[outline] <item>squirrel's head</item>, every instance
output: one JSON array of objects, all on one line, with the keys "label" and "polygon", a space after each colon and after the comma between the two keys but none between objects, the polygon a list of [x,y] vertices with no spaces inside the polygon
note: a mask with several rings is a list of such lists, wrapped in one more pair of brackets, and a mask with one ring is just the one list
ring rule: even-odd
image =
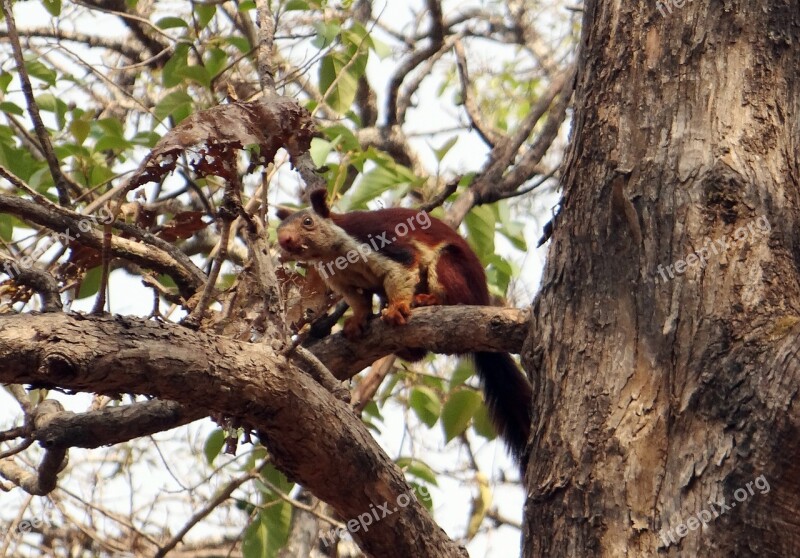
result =
[{"label": "squirrel's head", "polygon": [[278,242],[285,256],[295,260],[308,261],[329,257],[333,239],[331,235],[333,224],[330,218],[330,209],[327,204],[326,197],[327,193],[325,189],[318,189],[310,193],[311,208],[293,212],[283,209],[278,210],[277,215],[282,221],[277,230]]}]

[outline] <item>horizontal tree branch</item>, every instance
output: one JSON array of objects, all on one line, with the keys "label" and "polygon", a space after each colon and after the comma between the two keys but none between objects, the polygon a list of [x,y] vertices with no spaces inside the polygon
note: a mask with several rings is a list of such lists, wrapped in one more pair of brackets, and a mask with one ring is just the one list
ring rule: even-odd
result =
[{"label": "horizontal tree branch", "polygon": [[[103,233],[93,226],[85,231],[80,225],[83,220],[91,226],[95,221],[92,216],[75,214],[54,206],[48,207],[14,195],[0,194],[0,211],[14,215],[26,221],[49,229],[64,239],[63,243],[71,241],[85,245],[100,251],[103,245]],[[190,296],[205,283],[205,275],[184,255],[175,250],[171,254],[162,249],[131,240],[113,236],[111,248],[112,255],[168,275],[174,279],[184,296]],[[143,239],[152,240],[150,233],[143,233]]]},{"label": "horizontal tree branch", "polygon": [[308,348],[341,380],[348,379],[381,357],[409,348],[422,348],[441,354],[462,354],[480,351],[519,353],[528,333],[529,311],[512,308],[477,306],[433,306],[414,309],[407,325],[398,327],[387,325],[382,320],[374,319],[370,322],[363,338],[350,342],[341,334],[331,335]]},{"label": "horizontal tree branch", "polygon": [[416,498],[411,496],[404,507],[398,498],[411,492],[400,470],[385,454],[353,411],[265,344],[252,344],[188,329],[178,325],[120,316],[88,316],[51,313],[0,316],[0,382],[57,386],[67,389],[113,395],[124,393],[146,394],[234,417],[259,432],[275,462],[285,474],[331,505],[347,522],[380,506],[389,506],[391,512],[365,530],[351,532],[366,554],[389,557],[466,556],[466,552],[447,537]]},{"label": "horizontal tree branch", "polygon": [[66,411],[48,416],[41,424],[37,424],[32,435],[45,448],[62,446],[88,448],[95,448],[122,442],[174,428],[208,416],[208,412],[201,407],[185,405],[172,401],[152,400],[78,414]]}]

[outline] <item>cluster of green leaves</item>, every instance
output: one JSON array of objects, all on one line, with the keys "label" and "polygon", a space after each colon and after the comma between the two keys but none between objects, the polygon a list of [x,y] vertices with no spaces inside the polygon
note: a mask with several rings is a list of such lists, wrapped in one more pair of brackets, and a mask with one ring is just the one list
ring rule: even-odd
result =
[{"label": "cluster of green leaves", "polygon": [[357,92],[358,80],[365,75],[370,50],[383,59],[391,53],[389,48],[372,34],[360,23],[352,21],[344,28],[341,20],[319,22],[315,25],[316,37],[312,44],[321,49],[328,49],[326,54],[322,57],[319,68],[319,88],[325,104],[337,113],[346,115],[351,118],[357,118],[351,109]]},{"label": "cluster of green leaves", "polygon": [[[192,14],[184,17],[168,16],[160,19],[155,23],[162,31],[170,30],[177,43],[171,56],[161,71],[161,83],[166,93],[152,110],[157,122],[163,123],[170,117],[176,125],[196,110],[202,109],[214,103],[214,81],[227,70],[235,58],[249,54],[253,49],[246,37],[236,33],[205,32],[218,12],[217,4],[192,3]],[[245,13],[255,9],[254,2],[241,2],[238,8],[240,12]],[[198,106],[195,99],[205,99]]]}]

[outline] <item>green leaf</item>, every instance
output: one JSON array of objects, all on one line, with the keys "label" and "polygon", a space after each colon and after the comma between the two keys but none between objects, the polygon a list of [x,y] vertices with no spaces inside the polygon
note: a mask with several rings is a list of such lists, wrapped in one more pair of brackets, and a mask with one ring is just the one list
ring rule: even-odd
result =
[{"label": "green leaf", "polygon": [[527,244],[524,237],[524,224],[512,219],[508,200],[502,200],[494,205],[500,225],[498,232],[507,238],[516,249],[527,252]]},{"label": "green leaf", "polygon": [[233,46],[242,53],[248,53],[252,48],[248,40],[241,36],[230,36],[223,39],[232,46]]},{"label": "green leaf", "polygon": [[292,507],[288,502],[280,501],[276,501],[260,512],[261,520],[265,526],[267,531],[266,548],[266,554],[270,557],[277,557],[279,552],[288,542],[291,527]]},{"label": "green leaf", "polygon": [[187,66],[187,67],[178,69],[176,73],[182,77],[192,80],[207,88],[210,88],[211,82],[211,77],[205,67],[197,65]]},{"label": "green leaf", "polygon": [[245,0],[238,4],[238,10],[240,13],[244,13],[248,11],[255,10],[257,7],[254,0]]},{"label": "green leaf", "polygon": [[5,143],[0,143],[0,163],[23,180],[28,181],[33,172],[41,168],[45,168],[47,165],[34,159],[30,152]]},{"label": "green leaf", "polygon": [[161,121],[165,120],[169,116],[173,116],[177,123],[190,114],[192,107],[192,98],[184,91],[175,91],[165,96],[155,107],[153,111],[157,119]]},{"label": "green leaf", "polygon": [[367,416],[379,419],[379,420],[383,421],[383,418],[378,407],[377,403],[372,398],[364,407],[362,413]]},{"label": "green leaf", "polygon": [[496,431],[488,413],[488,410],[485,404],[481,404],[476,411],[473,418],[473,427],[476,433],[489,440],[495,439],[497,435]]},{"label": "green leaf", "polygon": [[495,216],[491,207],[487,205],[481,205],[473,208],[467,215],[464,220],[465,225],[467,229],[467,240],[481,260],[485,264],[485,259],[495,252],[494,244],[495,222]]},{"label": "green leaf", "polygon": [[208,52],[204,63],[208,74],[213,78],[220,74],[227,65],[228,62],[227,57],[227,53],[223,50],[219,48],[211,48]]},{"label": "green leaf", "polygon": [[284,11],[304,11],[310,9],[309,4],[303,0],[289,0],[284,7]]},{"label": "green leaf", "polygon": [[13,217],[8,214],[0,214],[0,239],[7,242],[11,241],[13,236],[14,226]]},{"label": "green leaf", "polygon": [[472,363],[469,359],[461,359],[450,378],[450,389],[451,391],[457,387],[465,383],[474,373],[474,367]]},{"label": "green leaf", "polygon": [[18,116],[24,116],[24,111],[21,107],[14,103],[10,102],[0,102],[0,111],[11,114],[14,114]]},{"label": "green leaf", "polygon": [[215,459],[221,451],[225,442],[225,432],[221,429],[216,429],[210,433],[204,445],[204,453],[206,460],[209,465],[212,465]]},{"label": "green leaf", "polygon": [[8,93],[8,88],[13,79],[12,73],[6,72],[0,72],[0,89],[4,93]]},{"label": "green leaf", "polygon": [[436,423],[442,410],[442,406],[438,396],[434,391],[426,387],[416,387],[411,390],[409,398],[409,404],[420,420],[430,428]]},{"label": "green leaf", "polygon": [[323,134],[331,141],[334,142],[338,139],[342,149],[345,151],[361,151],[361,147],[359,141],[351,130],[342,124],[335,124],[322,130]]},{"label": "green leaf", "polygon": [[448,442],[465,431],[469,424],[473,416],[481,403],[481,396],[476,391],[469,389],[459,389],[451,394],[448,400],[445,404],[441,416],[441,421],[443,428],[446,442]]},{"label": "green leaf", "polygon": [[68,110],[68,106],[61,98],[57,97],[50,93],[44,93],[35,98],[40,110],[42,110],[55,113],[56,119],[57,127],[60,131],[65,126],[66,122],[65,116]]},{"label": "green leaf", "polygon": [[94,149],[96,152],[100,152],[108,150],[113,150],[118,149],[123,150],[132,147],[132,145],[127,139],[109,135],[104,135],[95,143]]},{"label": "green leaf", "polygon": [[88,136],[91,126],[89,122],[85,120],[81,119],[76,119],[71,122],[69,128],[70,133],[72,134],[79,146],[83,143]]},{"label": "green leaf", "polygon": [[341,25],[335,21],[330,22],[315,22],[314,25],[317,35],[312,42],[313,46],[321,49],[328,46],[338,37],[341,32]]},{"label": "green leaf", "polygon": [[81,284],[77,298],[80,299],[95,295],[99,289],[102,272],[102,266],[97,266],[86,272],[82,279]]},{"label": "green leaf", "polygon": [[332,142],[316,137],[311,139],[311,146],[309,150],[309,153],[316,167],[321,167],[325,165],[328,156],[332,148]]},{"label": "green leaf", "polygon": [[189,45],[182,43],[177,45],[173,54],[165,64],[162,71],[162,83],[164,87],[169,88],[179,85],[182,81],[184,77],[179,72],[188,66],[188,59]]},{"label": "green leaf", "polygon": [[37,170],[32,173],[28,179],[28,185],[32,188],[41,193],[46,195],[49,188],[55,184],[49,169],[46,165],[42,165]]},{"label": "green leaf", "polygon": [[433,512],[434,504],[433,500],[428,490],[427,486],[416,482],[415,483],[413,480],[408,482],[412,488],[418,500],[429,512]]},{"label": "green leaf", "polygon": [[507,238],[516,249],[527,253],[527,243],[524,236],[524,224],[516,222],[512,222],[498,229],[498,232]]},{"label": "green leaf", "polygon": [[451,148],[456,144],[458,140],[458,136],[454,136],[446,141],[441,147],[433,149],[436,159],[440,164],[444,158]]},{"label": "green leaf", "polygon": [[434,472],[427,464],[422,461],[413,458],[403,457],[396,460],[396,465],[406,473],[414,476],[432,485],[438,485],[436,474]]},{"label": "green leaf", "polygon": [[266,463],[260,472],[262,476],[272,484],[280,489],[284,494],[289,492],[293,488],[294,484],[288,480],[284,474],[274,467],[271,463]]},{"label": "green leaf", "polygon": [[378,58],[382,60],[392,55],[392,50],[390,46],[386,43],[378,39],[373,35],[371,35],[371,47],[378,57]]},{"label": "green leaf", "polygon": [[181,18],[172,16],[160,18],[155,25],[161,29],[180,28],[188,28],[188,23]]},{"label": "green leaf", "polygon": [[93,187],[102,184],[106,184],[117,175],[114,172],[106,166],[98,164],[93,166],[89,174],[90,181],[89,185]]},{"label": "green leaf", "polygon": [[514,275],[514,270],[511,264],[504,258],[497,254],[493,254],[486,258],[487,270],[487,280],[490,285],[496,286],[499,293],[503,294],[507,291],[511,280]]},{"label": "green leaf", "polygon": [[164,274],[160,274],[157,278],[157,280],[160,284],[168,289],[176,289],[177,285],[174,281],[171,276]]},{"label": "green leaf", "polygon": [[35,59],[30,60],[25,60],[25,66],[29,75],[43,81],[49,85],[54,86],[57,80],[57,75],[55,71],[47,67],[41,62]]},{"label": "green leaf", "polygon": [[341,53],[333,52],[324,57],[321,62],[319,76],[320,90],[324,95],[326,103],[335,111],[342,114],[349,110],[355,98],[357,89],[358,79],[350,69],[344,70],[348,60]]},{"label": "green leaf", "polygon": [[366,203],[378,197],[386,191],[396,186],[401,180],[397,174],[383,167],[377,167],[363,175],[349,197],[347,210],[362,209],[366,208]]},{"label": "green leaf", "polygon": [[[291,505],[284,501],[279,494],[262,482],[257,481],[256,486],[261,490],[264,509],[259,513],[259,519],[266,528],[266,536],[259,538],[259,544],[262,554],[271,557],[276,557],[279,550],[286,545],[290,531],[292,511]],[[261,476],[284,495],[288,494],[294,485],[279,471],[270,463],[266,463],[261,470]]]},{"label": "green leaf", "polygon": [[115,118],[105,118],[96,121],[96,123],[104,133],[112,136],[121,138],[124,137],[124,128],[122,122]]},{"label": "green leaf", "polygon": [[242,542],[242,553],[244,558],[269,558],[267,547],[267,543],[268,533],[266,525],[262,521],[259,513],[246,529]]},{"label": "green leaf", "polygon": [[62,6],[61,0],[42,0],[42,3],[45,8],[52,16],[56,17],[60,15]]},{"label": "green leaf", "polygon": [[197,15],[199,25],[200,29],[204,29],[212,19],[216,13],[216,4],[210,4],[194,3],[194,8]]}]

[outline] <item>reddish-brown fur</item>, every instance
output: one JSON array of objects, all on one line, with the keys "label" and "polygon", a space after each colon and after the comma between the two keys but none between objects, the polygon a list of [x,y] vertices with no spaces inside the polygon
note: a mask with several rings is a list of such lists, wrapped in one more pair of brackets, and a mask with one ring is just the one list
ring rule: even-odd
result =
[{"label": "reddish-brown fur", "polygon": [[[395,283],[398,275],[413,276],[418,282],[413,293],[402,299],[386,296],[393,290],[389,278],[377,278],[368,287],[360,286],[361,295],[357,295],[348,287],[349,302],[356,305],[354,316],[346,321],[344,333],[351,338],[359,337],[366,325],[372,297],[375,293],[387,300],[387,307],[382,313],[383,320],[394,325],[403,325],[411,312],[411,306],[443,305],[489,305],[490,299],[484,270],[480,261],[464,239],[443,222],[411,209],[395,208],[339,214],[331,212],[326,203],[324,189],[310,195],[315,219],[329,220],[338,227],[316,223],[305,229],[297,221],[312,216],[307,212],[291,215],[283,214],[284,224],[278,229],[281,246],[296,252],[302,247],[310,246],[317,260],[340,256],[342,246],[355,240],[359,244],[374,244],[382,256],[392,261],[390,269],[394,269]],[[473,355],[486,398],[486,402],[496,427],[524,468],[527,457],[526,447],[531,420],[531,387],[508,354],[479,352]],[[415,361],[425,356],[424,350],[410,349],[400,355]],[[402,235],[395,234],[396,228],[403,222],[408,230]],[[346,268],[336,273],[356,273],[355,268]],[[358,277],[354,275],[350,285],[355,285]],[[339,282],[347,277],[337,276]]]}]

